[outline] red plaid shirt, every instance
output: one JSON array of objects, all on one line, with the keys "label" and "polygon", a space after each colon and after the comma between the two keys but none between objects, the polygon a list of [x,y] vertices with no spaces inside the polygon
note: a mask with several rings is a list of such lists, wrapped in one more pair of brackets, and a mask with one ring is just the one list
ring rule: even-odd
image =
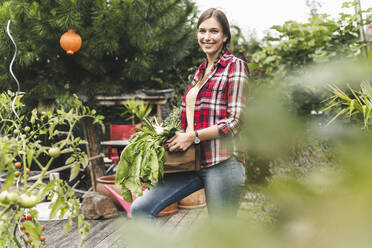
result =
[{"label": "red plaid shirt", "polygon": [[[224,55],[218,60],[214,67],[212,72],[205,83],[200,90],[196,98],[194,114],[194,130],[200,130],[217,124],[220,137],[210,140],[200,142],[201,148],[201,167],[207,167],[212,166],[221,162],[229,158],[234,152],[234,145],[231,138],[238,133],[242,111],[246,104],[246,100],[248,75],[248,66],[244,61],[235,57],[230,51],[226,51]],[[188,92],[193,86],[202,76],[207,64],[206,58],[196,71],[192,82],[185,92],[182,103],[181,126],[182,130],[186,130],[187,123],[186,116],[186,96]]]}]

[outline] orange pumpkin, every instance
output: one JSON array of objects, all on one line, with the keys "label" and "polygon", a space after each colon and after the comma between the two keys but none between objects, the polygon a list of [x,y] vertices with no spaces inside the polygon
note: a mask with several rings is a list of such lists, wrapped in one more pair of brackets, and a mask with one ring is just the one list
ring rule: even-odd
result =
[{"label": "orange pumpkin", "polygon": [[82,42],[80,35],[76,34],[74,30],[73,29],[69,29],[68,32],[64,33],[61,37],[60,40],[60,44],[62,48],[66,51],[66,53],[71,55],[73,54],[81,48]]}]

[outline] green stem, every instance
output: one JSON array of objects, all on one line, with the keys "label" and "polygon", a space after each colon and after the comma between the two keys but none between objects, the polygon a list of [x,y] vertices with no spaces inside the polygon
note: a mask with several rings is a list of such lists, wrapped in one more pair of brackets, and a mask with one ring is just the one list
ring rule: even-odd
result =
[{"label": "green stem", "polygon": [[65,139],[61,146],[59,147],[61,151],[64,147],[65,147],[68,141],[72,134],[74,126],[75,126],[77,122],[84,118],[94,118],[93,116],[89,115],[85,115],[83,116],[82,116],[78,119],[73,122],[72,123],[72,124],[69,123],[70,128],[69,129],[68,134]]},{"label": "green stem", "polygon": [[50,159],[47,164],[41,171],[40,177],[38,179],[27,191],[30,192],[34,189],[39,185],[42,184],[42,180],[45,174],[48,170],[52,163],[54,159],[55,158],[50,158]]},{"label": "green stem", "polygon": [[33,159],[40,169],[43,170],[44,168],[40,162],[36,159]]},{"label": "green stem", "polygon": [[68,134],[64,140],[64,141],[60,147],[58,147],[62,150],[66,145],[68,141],[72,134],[72,131],[74,127],[76,124],[77,120],[75,121],[71,124],[69,129]]},{"label": "green stem", "polygon": [[0,214],[0,219],[11,207],[10,205],[8,206],[4,209],[3,208],[3,212],[2,210]]},{"label": "green stem", "polygon": [[6,119],[2,119],[1,122],[9,122],[14,123],[12,124],[16,126],[16,122],[14,120]]},{"label": "green stem", "polygon": [[[38,179],[28,190],[29,193],[39,185],[42,184],[42,180],[45,174],[48,170],[52,163],[54,159],[55,158],[50,158],[50,159],[45,167],[44,167],[36,160],[35,160],[38,165],[41,169],[41,173],[39,178]],[[66,138],[59,148],[61,150],[66,146],[67,142],[71,136],[74,125],[76,125],[77,121],[74,121],[73,124],[70,125],[70,130],[69,128],[68,134]]]},{"label": "green stem", "polygon": [[[50,159],[45,167],[43,167],[36,159],[38,165],[41,169],[41,173],[39,178],[38,179],[27,191],[30,192],[35,189],[35,188],[41,184],[42,184],[42,180],[45,174],[48,170],[52,163],[54,159],[55,158],[50,158]],[[73,129],[76,124],[81,118],[77,119],[79,120],[76,120],[70,124],[69,122],[70,129],[69,127],[69,129],[68,134],[64,141],[59,148],[60,149],[62,150],[66,145],[72,134]],[[93,116],[85,115],[82,117],[91,117]],[[25,186],[27,184],[26,182]]]},{"label": "green stem", "polygon": [[22,247],[18,240],[16,234],[16,232],[18,225],[17,223],[14,227],[13,233],[13,237],[15,244],[16,242],[17,247],[22,248]]},{"label": "green stem", "polygon": [[143,120],[145,124],[151,131],[155,132],[155,130],[153,126],[150,121],[146,118],[143,118]]},{"label": "green stem", "polygon": [[[27,182],[28,174],[26,173],[26,169],[28,168],[26,163],[27,161],[26,156],[26,152],[25,152],[22,157],[23,169],[23,176],[24,186],[24,190],[27,190],[27,186],[28,186]],[[26,140],[21,140],[23,141],[22,147],[23,151],[27,151],[26,146],[26,142],[24,142]]]}]

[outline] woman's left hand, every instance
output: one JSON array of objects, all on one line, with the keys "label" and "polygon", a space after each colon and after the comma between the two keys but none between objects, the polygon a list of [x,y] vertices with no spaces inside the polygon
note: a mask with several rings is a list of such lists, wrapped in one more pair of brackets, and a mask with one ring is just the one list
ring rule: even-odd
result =
[{"label": "woman's left hand", "polygon": [[195,138],[195,134],[192,132],[188,132],[190,133],[177,133],[171,138],[167,141],[167,143],[169,151],[184,151],[192,144],[193,144]]}]

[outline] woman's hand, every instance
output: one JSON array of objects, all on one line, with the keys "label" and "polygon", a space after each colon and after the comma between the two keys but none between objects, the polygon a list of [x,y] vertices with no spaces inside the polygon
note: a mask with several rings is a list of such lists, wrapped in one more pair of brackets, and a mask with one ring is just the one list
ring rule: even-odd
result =
[{"label": "woman's hand", "polygon": [[177,133],[171,138],[167,141],[167,143],[169,151],[184,151],[192,144],[193,144],[195,137],[195,133],[193,132],[190,132],[186,133]]}]

